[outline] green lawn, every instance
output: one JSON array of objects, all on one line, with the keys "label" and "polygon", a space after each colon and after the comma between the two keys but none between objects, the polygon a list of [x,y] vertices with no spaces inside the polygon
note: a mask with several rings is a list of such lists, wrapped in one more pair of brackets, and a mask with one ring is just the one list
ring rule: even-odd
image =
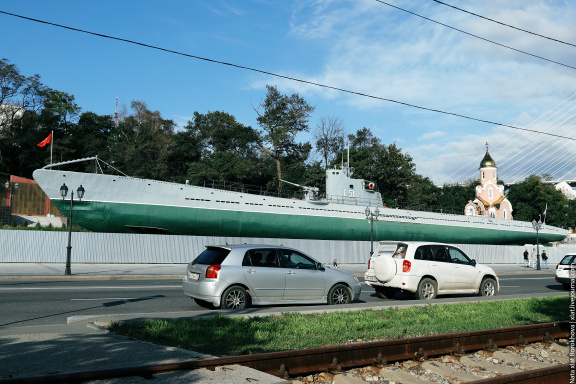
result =
[{"label": "green lawn", "polygon": [[497,328],[565,320],[569,319],[569,297],[550,297],[469,303],[429,305],[404,309],[365,310],[350,312],[307,314],[288,313],[276,316],[243,318],[239,317],[231,318],[218,315],[200,320],[159,320],[110,324],[109,331],[159,344],[177,347],[211,355],[224,356],[249,354],[337,345],[353,341],[369,341]]}]

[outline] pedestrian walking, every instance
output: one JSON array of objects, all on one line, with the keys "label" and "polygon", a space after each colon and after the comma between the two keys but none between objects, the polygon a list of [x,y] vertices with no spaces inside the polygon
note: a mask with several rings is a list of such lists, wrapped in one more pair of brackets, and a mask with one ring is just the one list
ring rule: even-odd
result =
[{"label": "pedestrian walking", "polygon": [[529,267],[529,253],[527,249],[526,248],[523,254],[524,260],[524,265],[525,267]]},{"label": "pedestrian walking", "polygon": [[338,268],[338,265],[336,257],[334,257],[333,260],[333,264],[334,268]]},{"label": "pedestrian walking", "polygon": [[533,248],[533,250],[530,259],[532,260],[530,260],[532,264],[532,268],[536,269],[537,267],[537,260],[538,254],[537,256],[536,248]]},{"label": "pedestrian walking", "polygon": [[543,250],[541,255],[543,262],[544,267],[545,269],[549,269],[548,266],[548,257],[545,250]]}]

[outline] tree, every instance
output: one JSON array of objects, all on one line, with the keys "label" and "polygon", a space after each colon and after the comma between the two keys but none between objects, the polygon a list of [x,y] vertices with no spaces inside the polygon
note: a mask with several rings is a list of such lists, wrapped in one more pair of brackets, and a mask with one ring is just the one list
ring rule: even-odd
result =
[{"label": "tree", "polygon": [[383,197],[387,202],[396,201],[403,201],[407,198],[409,186],[419,177],[415,172],[415,166],[410,155],[402,153],[401,148],[398,148],[395,143],[388,146],[382,144],[378,138],[374,137],[369,129],[363,128],[354,135],[349,135],[349,140],[351,144],[350,153],[351,165],[353,165],[356,172],[356,177],[361,178],[375,182]]},{"label": "tree", "polygon": [[568,200],[563,193],[550,184],[544,184],[539,176],[533,175],[526,178],[523,182],[510,186],[507,196],[511,203],[514,210],[514,220],[527,221],[537,220],[540,218],[545,219],[541,216],[547,207],[546,223],[554,226],[563,227],[567,226],[567,208],[570,206]]},{"label": "tree", "polygon": [[171,120],[163,119],[159,111],[150,111],[143,101],[131,101],[132,114],[126,117],[114,130],[114,136],[111,149],[111,154],[115,167],[134,177],[149,178],[160,180],[169,180],[173,174],[168,162],[171,155],[172,145],[175,123]]},{"label": "tree", "polygon": [[[313,112],[315,108],[311,106],[303,99],[299,95],[295,94],[288,96],[280,94],[275,86],[267,86],[268,91],[264,102],[255,110],[258,115],[257,119],[258,123],[263,130],[261,137],[261,148],[268,155],[273,158],[276,164],[277,175],[278,179],[283,179],[282,162],[288,157],[302,150],[303,146],[295,142],[297,134],[309,130],[308,123],[309,116]],[[264,109],[260,114],[260,108]]]},{"label": "tree", "polygon": [[444,184],[442,188],[438,189],[437,194],[437,204],[443,212],[451,213],[462,214],[467,203],[471,200],[475,200],[475,183],[471,182],[465,185],[451,184]]},{"label": "tree", "polygon": [[42,106],[47,88],[40,81],[40,75],[35,75],[28,77],[21,75],[16,65],[12,64],[6,59],[0,59],[0,139],[4,130],[10,126],[16,118],[21,117],[25,111],[38,111]]},{"label": "tree", "polygon": [[316,141],[316,149],[320,154],[324,160],[324,167],[327,168],[328,164],[332,164],[344,147],[344,135],[345,131],[343,122],[340,118],[333,116],[328,116],[326,117],[321,117],[316,127],[312,132],[312,136]]},{"label": "tree", "polygon": [[239,123],[234,116],[224,112],[218,111],[205,114],[194,112],[194,119],[186,125],[184,134],[197,157],[190,162],[187,173],[192,183],[198,184],[205,180],[214,180],[247,182],[253,178],[258,161],[258,133],[252,128]]},{"label": "tree", "polygon": [[[437,204],[439,188],[427,177],[423,177],[419,175],[414,175],[413,180],[407,191],[407,195],[404,202],[406,207],[416,208],[424,210],[432,210]],[[388,204],[392,206],[389,201]]]}]

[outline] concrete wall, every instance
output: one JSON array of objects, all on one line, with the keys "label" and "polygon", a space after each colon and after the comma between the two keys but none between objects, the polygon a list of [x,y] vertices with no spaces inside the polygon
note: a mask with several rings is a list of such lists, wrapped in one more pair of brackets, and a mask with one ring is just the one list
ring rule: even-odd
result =
[{"label": "concrete wall", "polygon": [[[248,243],[290,246],[309,254],[324,263],[330,263],[335,255],[339,263],[367,263],[371,242],[278,239],[185,236],[147,235],[136,234],[94,233],[72,232],[72,263],[188,263],[208,245]],[[0,262],[63,263],[66,259],[66,247],[68,243],[68,232],[8,230],[0,230]],[[480,263],[523,263],[524,246],[459,245],[465,252]],[[551,264],[558,263],[567,252],[576,252],[576,245],[562,247],[545,247]],[[378,247],[375,241],[374,248]]]}]

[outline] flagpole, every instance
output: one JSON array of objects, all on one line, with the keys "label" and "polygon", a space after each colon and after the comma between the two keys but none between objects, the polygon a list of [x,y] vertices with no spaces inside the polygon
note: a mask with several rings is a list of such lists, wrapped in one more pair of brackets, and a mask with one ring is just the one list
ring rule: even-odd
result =
[{"label": "flagpole", "polygon": [[52,130],[51,135],[51,160],[50,164],[52,164],[52,161],[53,157],[52,159],[53,149],[53,143],[54,139],[53,136],[53,132]]}]

